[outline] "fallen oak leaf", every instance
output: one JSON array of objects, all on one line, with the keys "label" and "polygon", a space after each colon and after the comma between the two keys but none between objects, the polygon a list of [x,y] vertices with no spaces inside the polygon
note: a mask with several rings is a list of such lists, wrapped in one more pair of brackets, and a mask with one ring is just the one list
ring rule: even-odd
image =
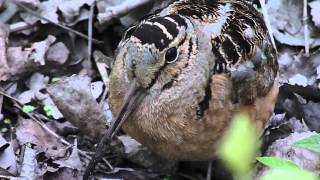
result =
[{"label": "fallen oak leaf", "polygon": [[44,152],[46,157],[53,159],[55,159],[60,158],[65,156],[67,148],[69,148],[67,146],[63,144],[56,138],[43,129],[40,125],[33,121],[29,119],[24,119],[20,117],[18,120],[18,126],[16,130],[16,133],[17,139],[20,145],[22,145],[29,142],[36,145],[37,150],[41,151],[39,152]]}]

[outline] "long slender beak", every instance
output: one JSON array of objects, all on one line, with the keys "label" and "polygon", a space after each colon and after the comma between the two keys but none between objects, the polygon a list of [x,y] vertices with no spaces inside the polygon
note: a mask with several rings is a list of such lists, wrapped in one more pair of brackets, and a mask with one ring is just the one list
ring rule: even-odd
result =
[{"label": "long slender beak", "polygon": [[109,143],[113,137],[119,130],[124,122],[127,120],[130,115],[137,107],[141,102],[141,100],[145,97],[146,93],[145,94],[145,89],[138,85],[138,83],[134,80],[133,80],[125,97],[122,105],[119,112],[118,113],[115,117],[114,120],[111,125],[107,131],[103,136],[99,143],[95,153],[93,157],[87,167],[83,176],[83,179],[85,180],[89,179],[93,172],[93,170],[97,162],[101,159],[103,154],[103,150],[106,145],[109,146]]},{"label": "long slender beak", "polygon": [[144,88],[140,87],[136,81],[137,80],[133,80],[130,85],[129,89],[125,97],[122,105],[119,112],[118,113],[115,117],[114,120],[111,125],[107,132],[107,136],[112,139],[114,135],[118,132],[122,125],[128,118],[130,115],[137,107],[140,103],[143,98],[144,98],[146,94],[144,90]]}]

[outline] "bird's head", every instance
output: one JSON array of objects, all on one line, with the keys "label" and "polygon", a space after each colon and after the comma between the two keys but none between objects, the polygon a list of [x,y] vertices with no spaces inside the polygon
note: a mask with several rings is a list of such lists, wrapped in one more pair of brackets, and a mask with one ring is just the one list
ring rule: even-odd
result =
[{"label": "bird's head", "polygon": [[190,46],[187,42],[187,32],[190,22],[185,18],[179,15],[174,14],[165,16],[148,18],[137,25],[128,29],[119,45],[118,53],[116,59],[117,62],[122,62],[124,73],[130,85],[126,92],[123,103],[109,131],[111,136],[116,133],[116,132],[134,109],[137,107],[148,91],[157,81],[162,70],[168,66],[174,66],[181,60],[183,60],[187,52],[185,47],[181,46],[182,44]]},{"label": "bird's head", "polygon": [[151,18],[128,30],[124,38],[120,44],[120,51],[124,51],[118,55],[117,60],[122,60],[124,65],[127,76],[130,80],[136,79],[136,81],[142,88],[150,88],[155,82],[161,70],[168,65],[172,65],[179,60],[181,52],[181,45],[186,39],[187,22],[184,18],[178,15],[167,15],[169,16]]}]

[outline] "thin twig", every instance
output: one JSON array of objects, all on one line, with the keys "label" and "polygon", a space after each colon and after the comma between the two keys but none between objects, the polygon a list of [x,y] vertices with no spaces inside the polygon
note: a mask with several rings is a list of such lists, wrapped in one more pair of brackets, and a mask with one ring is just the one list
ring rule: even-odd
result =
[{"label": "thin twig", "polygon": [[260,0],[260,4],[261,6],[262,12],[264,19],[265,22],[268,30],[269,36],[271,40],[272,45],[277,53],[278,53],[277,49],[273,35],[272,27],[271,25],[267,11],[266,4],[265,5],[265,0]]},{"label": "thin twig", "polygon": [[10,23],[9,30],[10,28],[10,33],[17,32],[18,32],[29,29],[34,27],[34,25],[31,25],[24,22],[19,22],[11,24]]},{"label": "thin twig", "polygon": [[309,34],[308,23],[307,4],[307,0],[304,0],[303,15],[304,32],[305,48],[305,55],[309,56]]},{"label": "thin twig", "polygon": [[206,180],[211,180],[212,174],[212,161],[209,161],[208,164],[207,173],[206,177],[207,175]]},{"label": "thin twig", "polygon": [[40,125],[42,127],[49,133],[55,137],[64,144],[68,146],[72,146],[71,144],[62,138],[57,134],[53,131],[46,125],[40,120],[36,118],[33,114],[26,112],[23,111],[22,109],[23,103],[22,103],[17,99],[4,92],[0,91],[0,94],[14,101],[15,106],[21,111],[23,112],[30,118]]},{"label": "thin twig", "polygon": [[[55,137],[64,144],[68,146],[69,147],[73,146],[73,145],[69,143],[69,142],[65,140],[53,131],[48,127],[41,121],[36,118],[35,116],[30,113],[29,113],[22,111],[22,107],[23,105],[19,100],[12,96],[2,91],[0,91],[0,95],[2,95],[12,100],[17,108],[26,114],[26,115],[37,123],[47,131],[47,132]],[[91,156],[87,155],[87,153],[86,152],[79,149],[78,150],[79,154],[90,160],[92,159]],[[113,167],[109,164],[111,163],[106,163],[109,167]]]},{"label": "thin twig", "polygon": [[[37,123],[43,128],[50,134],[57,138],[59,141],[68,146],[72,146],[72,145],[61,137],[48,127],[48,126],[38,119],[33,115],[31,113],[25,112],[24,112],[25,114]],[[19,105],[16,101],[15,103],[16,107],[23,112],[22,108],[23,109],[21,105]]]},{"label": "thin twig", "polygon": [[105,13],[101,13],[99,17],[98,15],[98,20],[101,22],[107,22],[114,18],[118,18],[123,16],[127,14],[134,9],[148,3],[154,1],[152,0],[136,0],[132,1],[125,1],[119,5],[117,6],[110,7],[108,10],[107,8]]},{"label": "thin twig", "polygon": [[2,110],[3,102],[3,95],[0,95],[0,121],[1,119]]},{"label": "thin twig", "polygon": [[104,158],[102,159],[105,164],[107,164],[110,169],[110,170],[114,170],[114,168],[107,159]]},{"label": "thin twig", "polygon": [[88,58],[89,62],[91,60],[92,48],[92,37],[93,21],[93,14],[95,5],[95,1],[93,1],[90,7],[89,17],[88,24]]},{"label": "thin twig", "polygon": [[[79,36],[80,37],[81,37],[88,40],[89,39],[88,36],[80,32],[61,24],[51,21],[51,20],[36,13],[32,10],[21,3],[15,0],[13,1],[11,2],[13,2],[18,6],[23,9],[30,14],[36,17],[46,21],[59,27],[65,30],[73,33]],[[103,44],[103,42],[95,39],[92,39],[92,42],[98,44]]]}]

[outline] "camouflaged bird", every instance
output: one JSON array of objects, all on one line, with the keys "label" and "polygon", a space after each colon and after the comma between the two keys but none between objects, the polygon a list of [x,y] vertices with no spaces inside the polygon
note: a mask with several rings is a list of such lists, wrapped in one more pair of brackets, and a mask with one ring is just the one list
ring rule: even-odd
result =
[{"label": "camouflaged bird", "polygon": [[221,137],[228,126],[234,114],[241,111],[248,114],[257,128],[261,129],[272,113],[278,92],[278,87],[275,80],[278,68],[275,51],[268,36],[267,29],[262,17],[252,6],[244,1],[237,0],[180,0],[172,3],[157,13],[150,16],[128,29],[119,45],[115,62],[113,66],[110,78],[110,96],[109,100],[112,112],[117,115],[112,127],[115,132],[123,123],[123,130],[138,141],[163,157],[176,160],[210,160],[215,158],[217,146]]}]

